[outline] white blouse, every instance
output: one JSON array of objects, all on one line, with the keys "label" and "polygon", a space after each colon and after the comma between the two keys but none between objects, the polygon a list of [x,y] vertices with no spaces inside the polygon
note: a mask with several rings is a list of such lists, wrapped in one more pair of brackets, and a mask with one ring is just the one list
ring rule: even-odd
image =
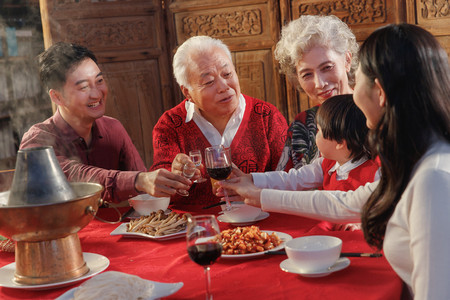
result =
[{"label": "white blouse", "polygon": [[[262,173],[251,173],[254,183],[257,187],[284,190],[296,191],[314,189],[322,187],[324,179],[324,175],[322,165],[324,158],[320,157],[311,162],[310,164],[305,165],[298,169],[293,168],[288,171],[290,172],[280,171],[271,171]],[[347,180],[350,172],[367,161],[366,156],[354,162],[350,160],[341,165],[337,161],[335,164],[328,172],[330,176],[336,171],[336,180]],[[375,174],[373,182],[379,179],[379,169]]]},{"label": "white blouse", "polygon": [[[443,141],[436,141],[415,167],[412,176],[387,225],[383,248],[386,258],[396,272],[409,288],[410,294],[416,299],[450,299],[450,143]],[[306,191],[300,192],[263,189],[261,195],[261,203],[263,210],[292,214],[335,222],[359,222],[361,209],[377,185],[378,181],[361,187],[354,191],[347,192],[331,191]]]}]

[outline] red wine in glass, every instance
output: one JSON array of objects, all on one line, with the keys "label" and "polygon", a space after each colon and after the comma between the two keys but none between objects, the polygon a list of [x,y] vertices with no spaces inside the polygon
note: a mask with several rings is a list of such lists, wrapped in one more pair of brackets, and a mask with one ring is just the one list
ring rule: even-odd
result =
[{"label": "red wine in glass", "polygon": [[210,266],[221,256],[222,250],[222,246],[220,238],[220,230],[218,224],[214,215],[198,215],[189,217],[188,220],[186,233],[187,249],[188,254],[192,261],[202,266],[203,266],[206,279],[206,299],[208,300],[212,299],[210,272]]},{"label": "red wine in glass", "polygon": [[215,179],[216,180],[223,180],[227,179],[230,174],[231,174],[232,168],[231,166],[227,166],[225,167],[219,167],[207,168],[207,171],[211,178]]},{"label": "red wine in glass", "polygon": [[[212,146],[205,149],[205,162],[207,171],[210,177],[214,179],[219,181],[224,180],[231,174],[232,169],[232,165],[230,149],[225,147],[221,145]],[[226,206],[225,210],[232,210],[231,204],[229,200],[225,188],[224,191],[224,198],[226,202]]]},{"label": "red wine in glass", "polygon": [[222,245],[219,243],[213,242],[215,243],[203,243],[189,246],[187,249],[190,259],[201,266],[207,266],[211,265],[221,256],[222,250]]}]

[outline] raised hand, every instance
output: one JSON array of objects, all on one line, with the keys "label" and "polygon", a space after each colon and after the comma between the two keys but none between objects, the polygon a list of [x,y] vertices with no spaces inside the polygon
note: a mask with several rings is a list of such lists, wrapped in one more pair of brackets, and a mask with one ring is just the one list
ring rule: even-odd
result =
[{"label": "raised hand", "polygon": [[224,193],[220,188],[225,189],[233,192],[231,193],[236,194],[239,196],[232,196],[232,201],[240,201],[244,200],[246,204],[258,207],[261,207],[260,199],[261,189],[255,186],[253,182],[252,176],[249,174],[244,174],[243,176],[232,178],[226,181],[216,183],[221,187],[217,190],[217,196],[219,196],[219,193]]}]

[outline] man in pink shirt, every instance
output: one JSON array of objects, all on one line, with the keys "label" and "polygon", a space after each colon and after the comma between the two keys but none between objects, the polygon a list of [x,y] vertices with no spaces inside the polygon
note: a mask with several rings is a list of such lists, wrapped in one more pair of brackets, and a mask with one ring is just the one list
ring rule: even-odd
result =
[{"label": "man in pink shirt", "polygon": [[94,54],[83,46],[60,42],[52,46],[39,56],[40,76],[42,82],[47,89],[51,99],[57,106],[57,110],[53,116],[41,123],[35,124],[23,136],[20,148],[26,148],[51,145],[54,150],[61,167],[69,181],[95,182],[103,185],[105,189],[102,196],[105,201],[119,202],[143,192],[156,196],[166,196],[173,195],[177,189],[188,189],[191,184],[190,180],[164,169],[160,169],[152,172],[146,172],[146,167],[122,124],[116,119],[104,116],[108,89],[105,81]]}]

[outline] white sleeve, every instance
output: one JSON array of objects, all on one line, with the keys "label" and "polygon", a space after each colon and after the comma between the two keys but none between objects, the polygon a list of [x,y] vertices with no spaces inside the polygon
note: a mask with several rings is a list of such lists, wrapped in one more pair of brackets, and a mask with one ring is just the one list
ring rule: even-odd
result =
[{"label": "white sleeve", "polygon": [[360,222],[361,218],[360,214],[363,206],[377,186],[379,181],[376,181],[360,187],[354,191],[343,192],[339,191],[282,191],[267,189],[263,189],[261,193],[261,206],[263,210],[302,216],[310,218],[335,222]]},{"label": "white sleeve", "polygon": [[292,168],[289,172],[281,171],[275,171],[260,173],[251,173],[255,185],[260,188],[264,188],[295,191],[305,190],[318,188],[323,185],[323,176],[324,178],[322,167],[323,158],[319,157],[312,162],[311,164],[305,165],[298,169]]},{"label": "white sleeve", "polygon": [[374,180],[372,181],[378,181],[380,179],[381,175],[381,168],[377,168],[379,169],[377,170],[374,176]]},{"label": "white sleeve", "polygon": [[436,171],[432,172],[425,172],[414,182],[414,186],[411,190],[409,200],[410,212],[408,220],[411,239],[410,242],[410,254],[413,261],[413,265],[411,283],[415,299],[450,299],[450,286],[447,281],[450,277],[450,239],[449,235],[450,223],[450,173],[442,171]]}]

